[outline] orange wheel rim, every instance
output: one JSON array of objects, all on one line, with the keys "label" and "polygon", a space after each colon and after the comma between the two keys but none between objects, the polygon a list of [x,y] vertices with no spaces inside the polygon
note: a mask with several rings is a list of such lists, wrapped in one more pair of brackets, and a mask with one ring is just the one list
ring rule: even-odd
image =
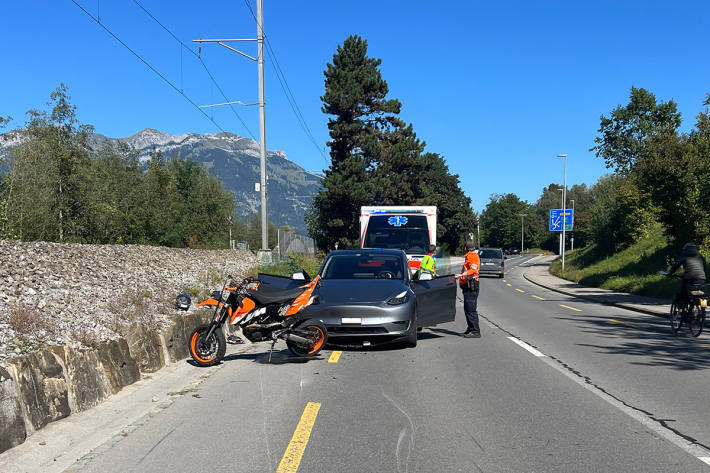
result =
[{"label": "orange wheel rim", "polygon": [[198,332],[194,333],[190,343],[190,349],[193,356],[199,361],[204,363],[208,363],[214,360],[214,357],[207,359],[205,359],[199,356],[197,350],[197,342],[199,334],[197,333]]},{"label": "orange wheel rim", "polygon": [[314,329],[318,332],[316,336],[317,338],[314,345],[308,353],[310,354],[315,352],[319,350],[322,346],[324,342],[325,336],[323,332],[320,328],[320,327],[315,326],[311,326],[307,328]]}]

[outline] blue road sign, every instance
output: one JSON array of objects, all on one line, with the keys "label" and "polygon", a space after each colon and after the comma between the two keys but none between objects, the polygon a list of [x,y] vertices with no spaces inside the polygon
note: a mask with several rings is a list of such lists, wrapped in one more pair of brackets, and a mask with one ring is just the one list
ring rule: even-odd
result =
[{"label": "blue road sign", "polygon": [[562,209],[550,209],[549,231],[562,231],[563,219],[564,216],[565,231],[573,231],[574,214],[572,209],[565,209],[564,213]]}]

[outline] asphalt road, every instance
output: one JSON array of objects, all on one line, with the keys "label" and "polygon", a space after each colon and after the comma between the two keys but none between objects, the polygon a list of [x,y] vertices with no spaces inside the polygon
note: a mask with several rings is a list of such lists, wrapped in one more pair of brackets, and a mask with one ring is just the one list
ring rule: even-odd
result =
[{"label": "asphalt road", "polygon": [[483,279],[479,301],[483,338],[466,340],[457,335],[466,327],[460,304],[456,322],[423,331],[416,349],[392,347],[323,352],[319,359],[294,359],[286,350],[276,353],[272,364],[266,364],[266,345],[255,345],[243,353],[231,356],[193,391],[183,393],[176,402],[81,464],[84,472],[386,472],[710,472],[710,466],[697,457],[710,457],[710,438],[707,371],[710,342],[704,337],[672,336],[665,320],[573,299],[541,289],[523,279],[521,267],[530,257],[509,258],[506,279]]}]

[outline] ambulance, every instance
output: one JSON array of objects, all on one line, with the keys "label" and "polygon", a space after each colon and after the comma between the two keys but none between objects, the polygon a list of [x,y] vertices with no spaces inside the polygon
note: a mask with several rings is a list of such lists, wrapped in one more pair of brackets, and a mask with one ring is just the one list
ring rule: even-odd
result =
[{"label": "ambulance", "polygon": [[418,270],[422,259],[427,253],[429,245],[436,245],[437,217],[437,206],[362,206],[360,218],[360,234],[361,248],[366,249],[380,248],[401,249],[405,251],[412,271]]}]

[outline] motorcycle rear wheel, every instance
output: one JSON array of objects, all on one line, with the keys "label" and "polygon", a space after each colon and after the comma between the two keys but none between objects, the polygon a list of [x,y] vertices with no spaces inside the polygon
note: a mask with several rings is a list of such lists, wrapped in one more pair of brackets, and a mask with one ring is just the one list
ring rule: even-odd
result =
[{"label": "motorcycle rear wheel", "polygon": [[323,323],[314,319],[308,319],[296,324],[293,330],[294,334],[307,338],[312,342],[308,345],[303,345],[299,343],[291,341],[287,341],[287,347],[294,355],[302,357],[305,356],[315,356],[321,351],[325,344],[327,339],[327,329]]},{"label": "motorcycle rear wheel", "polygon": [[224,356],[226,351],[226,342],[224,334],[220,326],[216,327],[209,339],[205,341],[205,337],[210,328],[211,324],[202,324],[193,331],[189,339],[189,352],[194,362],[200,366],[205,367],[212,366],[220,363]]}]

